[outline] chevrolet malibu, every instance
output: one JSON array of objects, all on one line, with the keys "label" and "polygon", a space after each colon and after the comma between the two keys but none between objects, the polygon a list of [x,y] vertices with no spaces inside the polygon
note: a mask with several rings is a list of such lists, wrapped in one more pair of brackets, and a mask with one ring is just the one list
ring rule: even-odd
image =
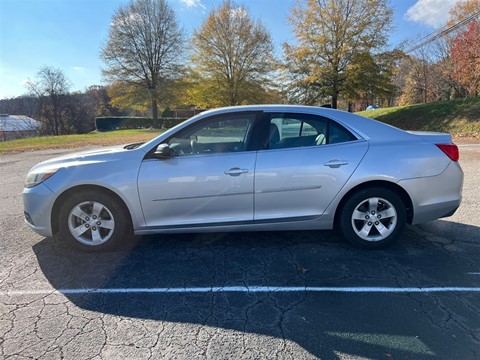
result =
[{"label": "chevrolet malibu", "polygon": [[45,161],[33,167],[27,176],[23,197],[26,223],[40,235],[56,237],[59,241],[91,251],[111,249],[131,240],[133,235],[168,233],[335,229],[354,246],[364,248],[383,248],[393,243],[401,234],[405,224],[419,224],[452,215],[460,204],[463,173],[458,161],[459,153],[449,134],[404,131],[351,113],[318,107],[272,106],[239,106],[206,111],[163,133],[149,142],[74,154]]}]

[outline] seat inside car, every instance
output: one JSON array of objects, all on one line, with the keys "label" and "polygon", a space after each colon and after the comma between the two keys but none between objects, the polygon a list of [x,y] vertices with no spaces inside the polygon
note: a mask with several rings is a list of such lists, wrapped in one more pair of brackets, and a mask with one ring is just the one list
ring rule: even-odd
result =
[{"label": "seat inside car", "polygon": [[273,123],[270,124],[269,141],[268,140],[269,147],[270,149],[275,148],[277,148],[280,141],[280,134],[277,125]]}]

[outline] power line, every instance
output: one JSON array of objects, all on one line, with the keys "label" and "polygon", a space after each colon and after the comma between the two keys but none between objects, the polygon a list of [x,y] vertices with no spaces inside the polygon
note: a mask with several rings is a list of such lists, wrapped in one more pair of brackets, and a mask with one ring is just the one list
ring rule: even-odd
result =
[{"label": "power line", "polygon": [[448,34],[464,26],[480,16],[480,11],[473,14],[451,26],[445,26],[434,32],[425,36],[418,41],[422,41],[421,42],[407,50],[405,53],[410,53]]}]

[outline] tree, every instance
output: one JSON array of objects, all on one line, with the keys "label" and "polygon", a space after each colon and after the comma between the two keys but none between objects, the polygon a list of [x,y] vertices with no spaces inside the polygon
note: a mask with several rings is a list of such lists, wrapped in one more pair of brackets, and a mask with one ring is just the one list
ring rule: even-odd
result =
[{"label": "tree", "polygon": [[5,114],[24,115],[33,118],[37,118],[38,110],[38,102],[35,98],[30,95],[24,95],[15,98],[3,99],[0,100],[0,114]]},{"label": "tree", "polygon": [[93,110],[94,116],[119,116],[124,115],[119,108],[113,106],[110,96],[108,94],[108,87],[101,86],[97,85],[92,85],[86,89],[85,94],[85,103]]},{"label": "tree", "polygon": [[473,21],[469,25],[467,30],[463,33],[458,35],[454,40],[454,44],[451,53],[451,60],[454,66],[453,78],[466,87],[468,91],[471,95],[476,96],[480,93],[480,25],[477,21]]},{"label": "tree", "polygon": [[[107,93],[111,100],[110,102],[111,106],[119,109],[125,112],[130,112],[130,114],[144,114],[151,105],[151,95],[150,91],[146,91],[144,87],[138,84],[121,81],[120,80],[112,83],[108,88]],[[157,89],[157,95],[159,99],[162,99],[162,106],[164,109],[178,104],[178,94],[182,85],[182,79],[163,79],[162,86]]]},{"label": "tree", "polygon": [[[198,30],[194,31],[192,41],[193,51],[192,62],[198,75],[203,79],[197,84],[208,91],[209,102],[216,105],[233,105],[249,103],[255,103],[261,101],[261,94],[268,85],[268,76],[273,67],[274,60],[272,55],[273,47],[270,34],[261,22],[253,20],[244,8],[237,5],[232,1],[226,0],[221,6],[213,10],[202,24]],[[259,88],[264,90],[259,93]]]},{"label": "tree", "polygon": [[47,126],[47,132],[56,135],[62,134],[70,132],[68,125],[62,115],[64,108],[66,98],[69,93],[71,83],[60,69],[56,69],[52,67],[44,66],[37,73],[34,81],[28,81],[27,86],[30,92],[37,100],[39,104],[40,116]]},{"label": "tree", "polygon": [[464,96],[467,93],[465,89],[452,75],[454,68],[451,57],[451,53],[455,38],[452,33],[434,42],[433,48],[431,51],[435,56],[436,61],[435,62],[433,72],[435,73],[433,81],[433,87],[432,91],[437,95],[437,100],[448,100]]},{"label": "tree", "polygon": [[449,26],[453,26],[458,23],[467,18],[475,14],[480,15],[480,0],[462,0],[464,1],[459,1],[451,8],[450,13],[450,18],[447,24]]},{"label": "tree", "polygon": [[287,62],[291,72],[295,74],[300,87],[312,89],[316,94],[316,98],[322,98],[326,96],[331,98],[332,107],[336,108],[339,95],[343,91],[347,76],[346,71],[348,67],[354,60],[357,53],[368,53],[383,46],[387,40],[387,33],[390,28],[392,20],[392,10],[387,5],[387,0],[298,0],[289,18],[290,23],[294,26],[294,32],[297,39],[298,45],[284,45]]},{"label": "tree", "polygon": [[151,107],[151,101],[150,92],[146,90],[143,86],[139,84],[126,82],[118,80],[109,85],[108,88],[107,93],[110,99],[110,104],[114,107],[126,112],[131,112],[143,114]]},{"label": "tree", "polygon": [[68,124],[68,132],[73,133],[87,133],[93,131],[95,128],[95,107],[89,104],[86,93],[77,92],[66,96],[63,108],[62,116],[66,124]]},{"label": "tree", "polygon": [[395,96],[396,88],[393,82],[396,67],[401,59],[405,57],[404,52],[397,50],[374,55],[367,53],[357,53],[354,57],[351,63],[347,68],[347,73],[345,85],[345,91],[349,100],[356,100],[360,101],[358,109],[364,109],[370,104],[380,104],[384,101],[386,102]]},{"label": "tree", "polygon": [[106,79],[112,83],[116,82],[125,83],[127,88],[143,92],[139,97],[148,96],[154,121],[158,120],[158,104],[168,102],[166,98],[162,96],[162,89],[170,81],[178,76],[181,66],[181,57],[184,51],[184,39],[176,18],[174,11],[165,0],[135,0],[126,5],[119,8],[114,14],[109,32],[108,42],[101,52],[101,56],[108,67],[103,72]]}]

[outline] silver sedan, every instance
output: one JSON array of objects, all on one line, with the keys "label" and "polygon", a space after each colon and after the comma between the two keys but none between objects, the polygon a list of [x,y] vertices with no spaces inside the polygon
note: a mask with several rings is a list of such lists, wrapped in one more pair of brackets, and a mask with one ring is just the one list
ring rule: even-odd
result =
[{"label": "silver sedan", "polygon": [[232,107],[206,111],[167,131],[149,142],[74,154],[53,159],[34,166],[27,176],[23,197],[26,223],[35,231],[44,236],[54,236],[62,241],[89,251],[110,249],[128,241],[135,235],[158,233],[337,229],[352,245],[363,248],[381,248],[389,245],[399,237],[406,223],[417,224],[452,215],[460,204],[463,173],[458,161],[458,149],[449,134],[408,132],[351,113],[318,107],[272,105]]}]

